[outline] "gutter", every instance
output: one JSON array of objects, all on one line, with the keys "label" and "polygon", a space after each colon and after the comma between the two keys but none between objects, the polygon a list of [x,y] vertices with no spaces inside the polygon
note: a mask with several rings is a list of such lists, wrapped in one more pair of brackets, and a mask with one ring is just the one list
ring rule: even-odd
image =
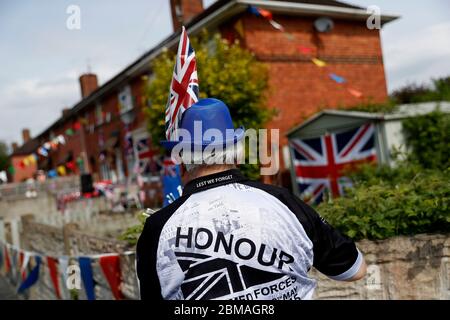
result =
[{"label": "gutter", "polygon": [[[373,14],[364,9],[338,7],[325,5],[319,5],[303,3],[296,3],[285,1],[255,0],[237,0],[237,3],[242,4],[262,7],[271,11],[296,15],[297,14],[321,16],[326,15],[332,17],[339,17],[360,20],[364,20]],[[384,24],[400,18],[400,15],[390,14],[381,14],[381,22]]]}]

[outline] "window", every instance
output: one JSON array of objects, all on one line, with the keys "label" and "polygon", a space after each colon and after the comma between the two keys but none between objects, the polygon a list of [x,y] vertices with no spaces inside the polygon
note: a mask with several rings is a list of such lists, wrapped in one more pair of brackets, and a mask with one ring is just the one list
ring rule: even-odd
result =
[{"label": "window", "polygon": [[120,114],[122,114],[130,111],[133,109],[133,105],[134,103],[130,85],[126,85],[122,90],[120,90],[118,97]]},{"label": "window", "polygon": [[95,119],[96,117],[96,125],[100,125],[103,124],[103,118],[102,105],[99,103],[97,103],[96,106]]}]

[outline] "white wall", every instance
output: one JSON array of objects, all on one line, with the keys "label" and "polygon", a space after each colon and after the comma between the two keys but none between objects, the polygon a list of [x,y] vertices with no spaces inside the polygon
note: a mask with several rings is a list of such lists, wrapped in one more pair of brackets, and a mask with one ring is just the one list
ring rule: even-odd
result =
[{"label": "white wall", "polygon": [[390,154],[389,156],[390,160],[390,164],[394,164],[392,162],[391,155],[394,150],[400,151],[402,153],[406,152],[406,148],[405,139],[402,132],[402,120],[392,120],[388,121],[383,122],[386,139],[386,143]]}]

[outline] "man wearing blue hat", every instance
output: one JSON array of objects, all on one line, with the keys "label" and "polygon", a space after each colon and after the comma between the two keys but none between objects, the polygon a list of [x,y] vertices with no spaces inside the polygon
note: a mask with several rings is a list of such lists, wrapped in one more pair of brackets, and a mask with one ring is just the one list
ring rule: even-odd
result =
[{"label": "man wearing blue hat", "polygon": [[364,259],[352,240],[342,235],[319,216],[314,210],[285,189],[249,180],[241,174],[236,165],[243,156],[244,128],[235,129],[228,108],[222,101],[215,99],[202,99],[184,111],[176,138],[162,143],[178,155],[182,164],[184,187],[182,197],[148,217],[137,245],[137,271],[142,299],[184,299],[188,300],[211,299],[256,300],[289,299],[311,299],[316,282],[307,275],[312,266],[332,279],[344,281],[354,281],[362,278],[366,271]]}]

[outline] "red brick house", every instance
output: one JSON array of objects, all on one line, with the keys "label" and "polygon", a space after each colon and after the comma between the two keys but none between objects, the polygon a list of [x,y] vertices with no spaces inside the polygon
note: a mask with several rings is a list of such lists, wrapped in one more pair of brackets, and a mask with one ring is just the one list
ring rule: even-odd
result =
[{"label": "red brick house", "polygon": [[10,156],[11,165],[15,168],[14,172],[9,173],[10,177],[10,181],[15,182],[22,182],[32,177],[36,173],[37,169],[37,163],[33,162],[30,162],[25,165],[24,160],[39,147],[38,143],[35,139],[31,139],[30,129],[23,129],[22,132],[23,144],[19,147],[17,143],[13,143],[12,148],[12,153]]},{"label": "red brick house", "polygon": [[[201,0],[169,0],[171,5],[174,33],[107,82],[98,87],[96,75],[86,74],[80,77],[82,99],[35,139],[41,144],[60,134],[64,134],[68,128],[81,125],[81,129],[68,138],[66,144],[51,152],[48,158],[40,157],[39,168],[47,170],[70,161],[84,161],[84,170],[93,173],[96,179],[121,179],[132,172],[134,163],[140,155],[143,161],[151,153],[144,148],[143,152],[136,149],[137,141],[147,137],[142,94],[145,76],[151,74],[150,63],[164,48],[176,49],[181,24],[185,25],[189,34],[193,36],[205,27],[212,33],[219,31],[225,39],[239,39],[244,47],[252,51],[258,59],[268,64],[270,73],[269,84],[270,88],[269,107],[279,109],[278,115],[268,124],[268,128],[280,128],[281,148],[280,156],[285,154],[287,141],[284,134],[320,108],[332,108],[355,105],[365,100],[380,102],[387,98],[387,92],[379,29],[370,30],[365,26],[369,14],[363,8],[331,0],[279,1],[245,0],[217,1],[204,10]],[[311,62],[312,56],[324,60],[333,71],[343,77],[364,96],[357,98],[329,79],[326,73]],[[273,12],[273,19],[282,25],[296,40],[292,41],[282,32],[272,27],[266,19],[251,14],[248,10],[249,4]],[[330,32],[318,32],[313,23],[320,17],[327,17],[333,21],[334,26]],[[126,153],[126,132],[134,139],[134,152]],[[298,50],[299,45],[314,49],[313,56],[300,54]],[[381,15],[381,24],[396,20],[395,16]],[[239,33],[235,27],[238,22],[243,26]],[[73,171],[78,174],[79,169]],[[285,170],[287,178],[289,173]]]}]

